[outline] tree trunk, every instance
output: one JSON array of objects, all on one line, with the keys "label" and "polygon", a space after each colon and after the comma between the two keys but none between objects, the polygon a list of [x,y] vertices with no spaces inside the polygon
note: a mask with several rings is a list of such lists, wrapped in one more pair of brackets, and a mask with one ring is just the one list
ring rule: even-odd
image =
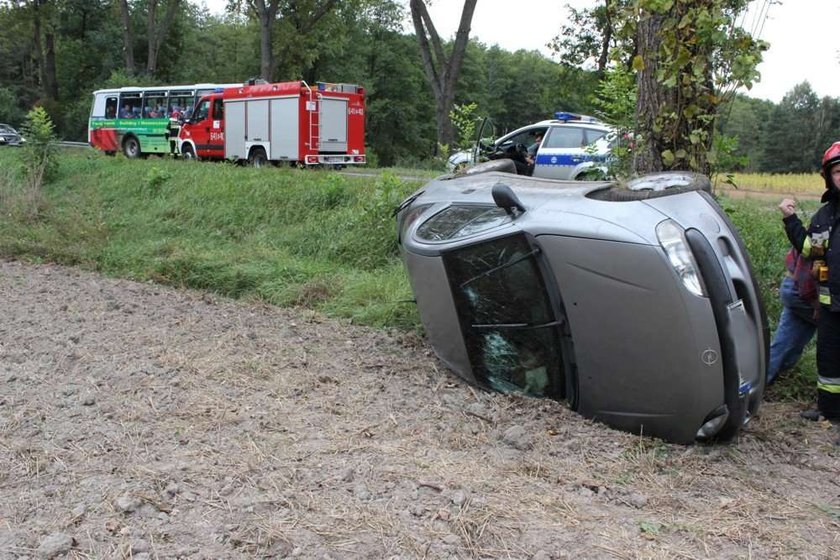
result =
[{"label": "tree trunk", "polygon": [[[711,170],[709,156],[713,141],[716,97],[710,61],[713,57],[713,48],[706,42],[696,40],[696,22],[690,20],[698,15],[692,9],[711,0],[683,0],[672,5],[666,13],[659,14],[642,11],[638,26],[637,45],[640,70],[637,77],[637,100],[636,113],[639,136],[634,162],[635,172],[646,173],[667,170],[688,170],[708,175]],[[681,52],[673,52],[675,47],[664,48],[663,38],[667,33],[673,43],[680,45]],[[665,28],[665,21],[682,23],[677,26]],[[677,56],[690,62],[679,62]]]},{"label": "tree trunk", "polygon": [[248,4],[251,10],[256,16],[260,25],[261,77],[267,81],[271,82],[273,78],[274,62],[273,54],[272,35],[274,23],[279,5],[279,0],[269,0],[268,6],[265,0],[249,0]]},{"label": "tree trunk", "polygon": [[603,74],[606,69],[608,61],[610,44],[611,43],[613,30],[612,25],[611,0],[605,0],[605,24],[601,43],[601,47],[598,62],[598,71]]},{"label": "tree trunk", "polygon": [[639,130],[649,132],[635,145],[633,170],[639,174],[663,171],[662,153],[664,149],[660,142],[661,134],[653,133],[656,119],[665,106],[664,92],[656,77],[658,54],[661,41],[660,33],[664,16],[647,13],[643,13],[638,25],[636,46],[637,44],[638,54],[644,65],[639,71],[637,77],[637,97],[636,104],[637,126]]},{"label": "tree trunk", "polygon": [[135,63],[133,53],[133,46],[134,42],[131,24],[129,8],[127,0],[120,0],[120,7],[123,31],[124,51],[125,68],[128,75],[135,75]]},{"label": "tree trunk", "polygon": [[471,22],[476,6],[477,0],[465,0],[461,17],[450,57],[446,57],[442,43],[423,0],[410,0],[410,7],[414,26],[421,53],[425,73],[436,102],[436,116],[439,147],[453,145],[455,136],[450,114],[454,104],[455,92],[469,36]]},{"label": "tree trunk", "polygon": [[56,64],[55,41],[55,33],[50,24],[45,32],[44,74],[44,79],[43,83],[44,87],[44,92],[47,99],[54,100],[58,100],[58,85]]},{"label": "tree trunk", "polygon": [[[37,70],[37,80],[43,88],[44,78],[44,58],[41,37],[41,21],[40,6],[37,1],[32,3],[33,17],[32,15],[33,48],[33,53]],[[35,75],[34,70],[32,75]]]},{"label": "tree trunk", "polygon": [[148,76],[154,76],[156,72],[156,68],[159,50],[163,42],[167,37],[173,21],[178,10],[179,0],[168,0],[163,23],[157,24],[157,0],[149,0],[148,9],[147,31],[148,41],[147,72]]}]

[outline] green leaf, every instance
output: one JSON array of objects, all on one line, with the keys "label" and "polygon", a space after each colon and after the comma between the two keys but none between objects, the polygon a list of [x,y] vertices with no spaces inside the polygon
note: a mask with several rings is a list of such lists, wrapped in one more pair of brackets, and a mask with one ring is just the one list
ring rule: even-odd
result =
[{"label": "green leaf", "polygon": [[666,150],[661,153],[663,163],[669,166],[673,164],[675,160],[675,154],[670,150]]},{"label": "green leaf", "polygon": [[634,71],[639,72],[643,71],[645,68],[645,64],[644,60],[640,55],[636,55],[633,59],[632,63],[632,67]]}]

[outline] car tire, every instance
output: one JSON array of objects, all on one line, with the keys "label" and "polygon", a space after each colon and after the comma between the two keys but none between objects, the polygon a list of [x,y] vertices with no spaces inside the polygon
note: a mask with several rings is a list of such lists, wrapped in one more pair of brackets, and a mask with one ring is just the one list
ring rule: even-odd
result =
[{"label": "car tire", "polygon": [[269,161],[266,155],[265,150],[261,147],[257,147],[252,150],[249,156],[248,162],[252,167],[257,168],[263,167],[269,165]]},{"label": "car tire", "polygon": [[[597,200],[617,202],[645,200],[701,190],[711,193],[711,184],[707,176],[686,172],[665,172],[650,175],[631,180],[623,184],[613,184],[606,188],[597,190],[587,194],[588,198]],[[667,186],[656,190],[652,188],[645,188],[645,185],[651,185],[657,182],[666,183],[673,180],[675,186]]]},{"label": "car tire", "polygon": [[123,153],[127,158],[132,159],[138,158],[141,154],[141,150],[139,142],[136,137],[132,136],[128,136],[123,142]]},{"label": "car tire", "polygon": [[194,150],[191,144],[184,144],[181,153],[184,160],[190,161],[194,161],[198,159]]}]

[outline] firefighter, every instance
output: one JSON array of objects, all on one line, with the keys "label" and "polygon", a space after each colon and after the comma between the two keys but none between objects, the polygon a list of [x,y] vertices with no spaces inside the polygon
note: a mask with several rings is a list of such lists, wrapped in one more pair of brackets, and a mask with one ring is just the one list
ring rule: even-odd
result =
[{"label": "firefighter", "polygon": [[840,234],[840,140],[831,145],[824,154],[820,173],[824,177],[826,190],[821,199],[824,204],[813,216],[809,228],[805,228],[795,212],[795,201],[786,198],[778,205],[782,213],[786,233],[793,246],[805,257],[813,260],[813,273],[818,282],[820,307],[817,323],[817,409],[802,412],[802,416],[810,420],[826,419],[840,421]]}]

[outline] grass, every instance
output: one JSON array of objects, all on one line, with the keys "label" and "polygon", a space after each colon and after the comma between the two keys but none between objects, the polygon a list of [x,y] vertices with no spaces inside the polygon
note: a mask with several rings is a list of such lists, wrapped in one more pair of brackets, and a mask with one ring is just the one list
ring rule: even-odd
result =
[{"label": "grass", "polygon": [[[193,163],[161,159],[134,161],[81,150],[62,151],[58,178],[48,185],[36,220],[17,210],[20,205],[18,154],[12,150],[0,150],[0,256],[81,266],[109,275],[216,292],[225,296],[309,308],[371,326],[419,329],[419,320],[397,250],[392,209],[421,183],[403,178],[417,173],[407,169],[380,171],[373,177],[313,170],[244,168],[226,164]],[[720,202],[742,233],[761,287],[772,329],[779,315],[778,286],[784,272],[783,259],[788,247],[776,205],[779,198],[741,199],[729,195],[719,189]],[[755,189],[774,194],[822,192],[819,175],[785,176],[735,175],[734,180],[740,189]],[[769,398],[808,399],[813,395],[814,349],[811,345],[798,366],[770,390]],[[800,204],[800,214],[806,222],[819,203],[806,197]]]},{"label": "grass", "polygon": [[290,169],[248,169],[225,164],[195,164],[165,159],[134,161],[81,151],[64,151],[58,178],[46,188],[46,204],[36,220],[21,220],[10,210],[16,205],[16,153],[7,150],[0,152],[0,200],[4,209],[0,224],[0,252],[2,256],[78,265],[110,275],[211,291],[234,298],[255,299],[273,304],[303,306],[376,326],[414,327],[419,323],[413,306],[404,302],[413,298],[398,257],[391,209],[420,185],[383,170],[377,177],[344,176],[333,172]]},{"label": "grass", "polygon": [[[813,196],[820,196],[825,188],[825,184],[821,176],[817,173],[809,174],[770,174],[748,173],[734,173],[730,176],[736,189],[773,194],[791,194]],[[727,176],[717,176],[717,184],[725,188],[730,186],[725,183]]]}]

